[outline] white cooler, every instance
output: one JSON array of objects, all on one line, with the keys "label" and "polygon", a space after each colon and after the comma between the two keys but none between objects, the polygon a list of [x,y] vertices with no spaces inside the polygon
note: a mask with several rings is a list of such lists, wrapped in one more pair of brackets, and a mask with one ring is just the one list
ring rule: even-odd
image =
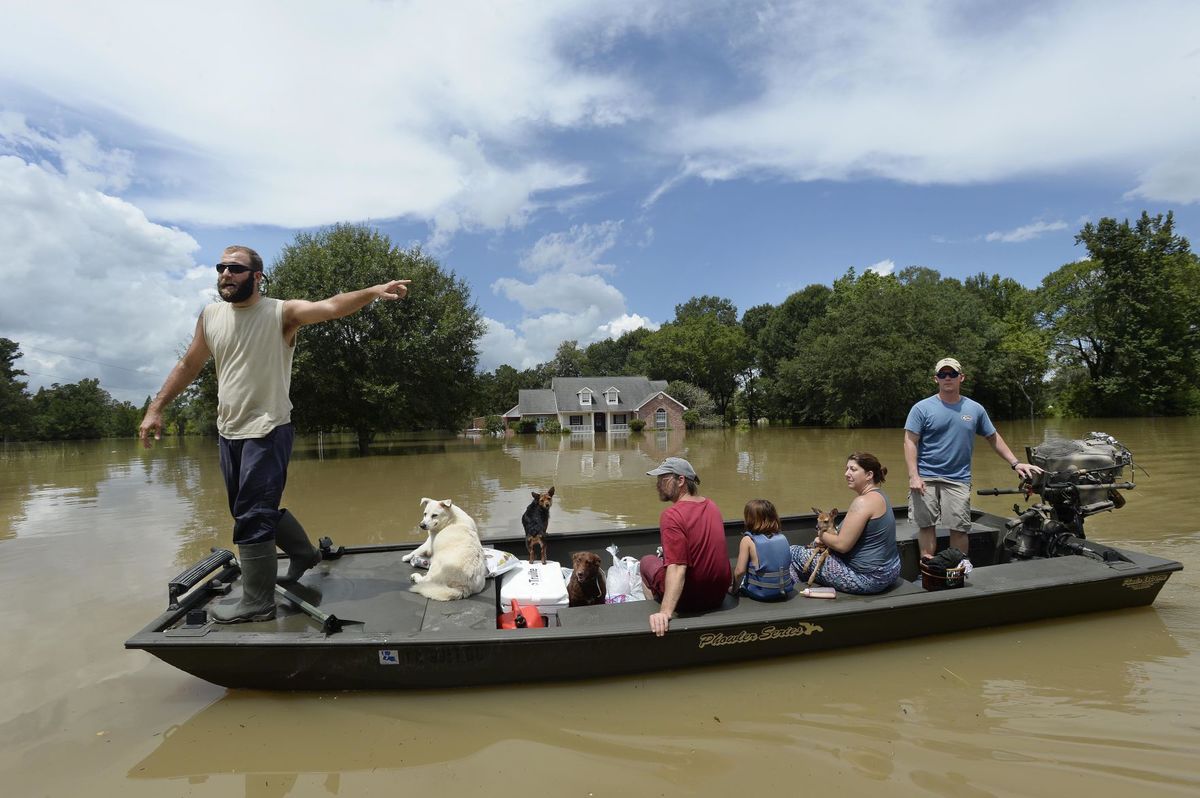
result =
[{"label": "white cooler", "polygon": [[511,612],[511,600],[515,599],[523,606],[535,605],[541,615],[556,616],[559,608],[569,606],[566,581],[559,563],[551,561],[544,563],[530,563],[522,561],[519,567],[501,574],[500,600],[502,612]]}]

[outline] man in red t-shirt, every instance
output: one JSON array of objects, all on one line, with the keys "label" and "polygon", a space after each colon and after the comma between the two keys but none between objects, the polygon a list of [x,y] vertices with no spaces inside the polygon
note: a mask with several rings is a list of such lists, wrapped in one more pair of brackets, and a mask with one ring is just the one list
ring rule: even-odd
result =
[{"label": "man in red t-shirt", "polygon": [[717,608],[724,599],[732,577],[729,557],[726,548],[723,520],[719,508],[710,500],[696,494],[699,478],[689,461],[670,456],[658,467],[646,473],[657,478],[657,488],[660,500],[672,503],[660,516],[662,556],[650,555],[641,558],[640,571],[645,587],[660,603],[660,610],[649,617],[650,628],[658,636],[665,635],[675,610],[702,611]]}]

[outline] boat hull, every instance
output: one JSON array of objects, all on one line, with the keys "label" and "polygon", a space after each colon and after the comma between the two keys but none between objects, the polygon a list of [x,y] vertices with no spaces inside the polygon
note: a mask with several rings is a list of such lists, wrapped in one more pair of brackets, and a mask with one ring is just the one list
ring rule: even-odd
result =
[{"label": "boat hull", "polygon": [[[1080,556],[998,563],[975,569],[964,588],[926,592],[916,576],[915,530],[903,523],[899,533],[906,577],[878,596],[840,596],[832,601],[794,596],[785,602],[765,603],[730,598],[719,610],[676,618],[661,639],[648,632],[652,601],[562,609],[547,629],[496,630],[497,592],[491,580],[485,593],[463,602],[433,603],[409,593],[399,556],[412,547],[363,547],[309,575],[295,590],[339,617],[372,619],[327,635],[309,617],[283,609],[277,621],[228,627],[182,624],[188,610],[203,607],[215,597],[199,588],[125,644],[130,648],[143,649],[180,669],[223,687],[290,690],[417,689],[549,680],[587,679],[782,656],[1087,613],[1150,605],[1179,563],[1134,552],[1121,552],[1128,561],[1106,563]],[[615,541],[623,553],[642,554],[656,542],[656,529],[565,534],[555,550],[602,549]],[[973,562],[1000,556],[1001,518],[980,515],[970,543]],[[811,526],[811,519],[797,516],[784,525],[794,543],[797,531]],[[730,523],[729,544],[736,546],[737,524]],[[500,541],[514,550],[521,541]]]}]

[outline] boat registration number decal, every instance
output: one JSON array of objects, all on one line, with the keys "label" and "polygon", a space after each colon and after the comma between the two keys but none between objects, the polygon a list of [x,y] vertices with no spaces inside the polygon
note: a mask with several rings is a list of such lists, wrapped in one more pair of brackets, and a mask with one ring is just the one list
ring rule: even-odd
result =
[{"label": "boat registration number decal", "polygon": [[1166,581],[1170,576],[1166,574],[1153,574],[1127,578],[1122,581],[1122,586],[1131,590],[1141,590],[1153,587]]},{"label": "boat registration number decal", "polygon": [[703,648],[713,646],[738,645],[793,637],[808,636],[825,630],[821,626],[806,622],[802,622],[789,626],[767,626],[757,631],[745,630],[736,633],[728,634],[720,632],[706,633],[700,636],[698,647]]}]

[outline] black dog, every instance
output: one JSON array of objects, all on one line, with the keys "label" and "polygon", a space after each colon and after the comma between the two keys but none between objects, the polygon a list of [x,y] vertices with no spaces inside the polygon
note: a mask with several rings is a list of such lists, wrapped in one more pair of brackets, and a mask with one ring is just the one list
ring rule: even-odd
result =
[{"label": "black dog", "polygon": [[546,493],[532,492],[533,500],[527,508],[521,518],[526,540],[529,562],[534,562],[534,548],[540,549],[541,561],[542,565],[546,562],[547,552],[546,538],[550,509],[555,490],[552,485]]}]

